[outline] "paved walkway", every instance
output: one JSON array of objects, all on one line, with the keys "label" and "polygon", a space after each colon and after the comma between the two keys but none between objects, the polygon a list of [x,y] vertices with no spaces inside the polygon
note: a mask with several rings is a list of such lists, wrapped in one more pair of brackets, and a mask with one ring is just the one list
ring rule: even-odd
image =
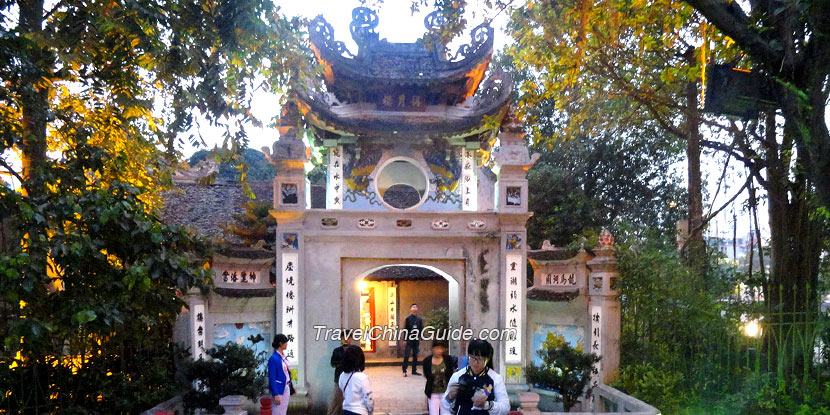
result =
[{"label": "paved walkway", "polygon": [[372,384],[375,407],[374,415],[383,415],[428,414],[426,399],[424,394],[425,378],[421,376],[413,376],[403,377],[400,365],[394,366],[378,366],[366,367],[365,372],[369,377]]}]

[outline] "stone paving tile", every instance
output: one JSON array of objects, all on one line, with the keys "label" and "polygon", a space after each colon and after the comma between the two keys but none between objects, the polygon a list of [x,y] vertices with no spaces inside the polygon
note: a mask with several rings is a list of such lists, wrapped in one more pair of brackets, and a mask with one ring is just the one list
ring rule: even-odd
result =
[{"label": "stone paving tile", "polygon": [[375,403],[375,415],[387,414],[391,415],[416,414],[424,414],[428,413],[426,397],[423,392],[426,380],[423,376],[413,376],[403,377],[401,367],[397,366],[383,366],[367,367],[365,372],[369,377],[372,384]]}]

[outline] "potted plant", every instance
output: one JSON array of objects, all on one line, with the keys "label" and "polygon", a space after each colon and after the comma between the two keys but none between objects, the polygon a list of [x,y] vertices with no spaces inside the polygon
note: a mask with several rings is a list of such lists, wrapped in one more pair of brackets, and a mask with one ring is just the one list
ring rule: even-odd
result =
[{"label": "potted plant", "polygon": [[559,392],[565,412],[569,412],[582,396],[587,396],[589,391],[587,387],[590,382],[592,369],[596,363],[600,361],[600,357],[594,353],[586,354],[582,351],[582,346],[573,347],[560,335],[549,333],[543,346],[537,353],[542,362],[539,367],[532,363],[526,368],[528,382],[538,387]]},{"label": "potted plant", "polygon": [[186,412],[192,414],[195,408],[202,408],[212,413],[225,414],[227,410],[232,413],[237,411],[250,399],[256,399],[261,393],[265,386],[265,377],[263,372],[257,370],[263,359],[255,355],[254,351],[248,346],[228,342],[224,345],[214,347],[205,352],[211,358],[207,360],[201,359],[189,362],[184,365],[184,376],[191,386],[190,390],[186,392],[182,399]]}]

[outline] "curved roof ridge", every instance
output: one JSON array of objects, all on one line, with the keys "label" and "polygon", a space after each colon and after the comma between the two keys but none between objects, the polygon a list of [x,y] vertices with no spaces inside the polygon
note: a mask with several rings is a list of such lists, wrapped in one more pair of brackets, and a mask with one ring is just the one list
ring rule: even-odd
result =
[{"label": "curved roof ridge", "polygon": [[[399,85],[416,85],[448,83],[471,77],[483,63],[488,63],[493,51],[494,30],[486,21],[472,29],[469,43],[461,46],[451,58],[444,55],[444,47],[433,42],[426,42],[422,39],[412,43],[393,43],[379,37],[375,29],[378,24],[377,14],[369,8],[359,7],[353,10],[350,31],[359,48],[356,54],[349,50],[344,42],[335,40],[333,27],[319,14],[309,25],[309,40],[316,56],[326,69],[326,83],[332,86],[338,78],[347,78],[357,81],[368,81]],[[428,30],[433,32],[442,20],[433,12],[424,20]],[[478,77],[466,86],[466,96],[472,95],[482,78]]]}]

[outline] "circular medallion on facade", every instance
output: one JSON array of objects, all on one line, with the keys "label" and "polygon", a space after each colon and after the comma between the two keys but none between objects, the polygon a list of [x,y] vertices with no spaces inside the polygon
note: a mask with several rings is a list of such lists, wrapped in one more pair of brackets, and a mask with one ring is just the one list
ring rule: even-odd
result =
[{"label": "circular medallion on facade", "polygon": [[393,209],[405,210],[414,208],[423,203],[428,194],[429,184],[427,176],[423,169],[408,159],[393,159],[382,167],[376,178],[377,190],[384,204]]}]

